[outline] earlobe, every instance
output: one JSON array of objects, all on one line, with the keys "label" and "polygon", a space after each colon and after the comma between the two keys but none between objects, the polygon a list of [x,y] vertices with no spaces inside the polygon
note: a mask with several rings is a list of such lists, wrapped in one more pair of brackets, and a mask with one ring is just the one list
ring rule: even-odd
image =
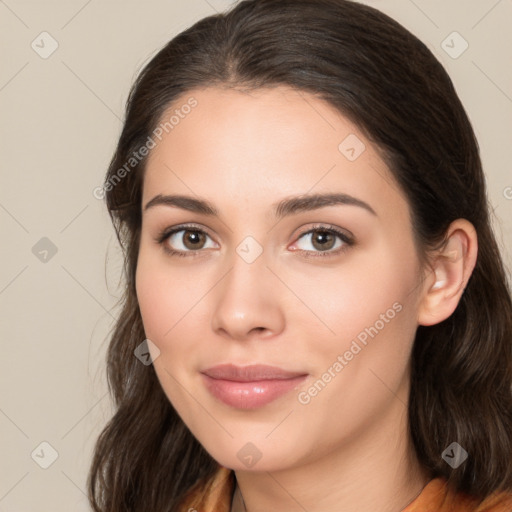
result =
[{"label": "earlobe", "polygon": [[432,257],[431,271],[425,280],[421,300],[418,311],[418,324],[426,326],[440,323],[453,313],[459,302],[476,263],[477,251],[477,237],[475,228],[470,222],[464,219],[458,219],[450,225],[446,242]]}]

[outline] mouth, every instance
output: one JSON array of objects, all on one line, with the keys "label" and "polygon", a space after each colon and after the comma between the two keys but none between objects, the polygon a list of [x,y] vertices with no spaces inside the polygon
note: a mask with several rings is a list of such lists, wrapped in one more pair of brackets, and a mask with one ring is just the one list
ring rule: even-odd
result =
[{"label": "mouth", "polygon": [[278,367],[263,365],[237,366],[229,364],[214,366],[201,372],[204,384],[208,390],[215,398],[232,407],[240,409],[255,409],[263,406],[279,398],[298,386],[305,380],[308,374],[304,372],[289,371]]}]

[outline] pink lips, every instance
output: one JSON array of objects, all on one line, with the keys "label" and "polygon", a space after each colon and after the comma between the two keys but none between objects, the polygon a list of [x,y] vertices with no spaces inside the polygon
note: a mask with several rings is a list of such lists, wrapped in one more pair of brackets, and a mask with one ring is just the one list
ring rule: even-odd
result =
[{"label": "pink lips", "polygon": [[267,404],[281,396],[297,386],[306,378],[307,374],[303,372],[292,372],[276,367],[264,365],[254,365],[241,367],[229,364],[224,364],[207,369],[201,373],[207,388],[213,396],[230,406],[242,409],[253,409]]}]

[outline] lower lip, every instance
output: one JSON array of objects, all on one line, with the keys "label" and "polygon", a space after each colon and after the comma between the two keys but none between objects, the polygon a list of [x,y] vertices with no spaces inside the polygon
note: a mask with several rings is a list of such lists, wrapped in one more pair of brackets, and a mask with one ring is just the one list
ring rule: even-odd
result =
[{"label": "lower lip", "polygon": [[218,379],[214,379],[204,374],[202,374],[206,387],[212,395],[226,404],[233,407],[241,409],[253,409],[264,406],[290,391],[302,383],[307,376],[305,375],[288,379],[279,379],[244,382],[233,381]]}]

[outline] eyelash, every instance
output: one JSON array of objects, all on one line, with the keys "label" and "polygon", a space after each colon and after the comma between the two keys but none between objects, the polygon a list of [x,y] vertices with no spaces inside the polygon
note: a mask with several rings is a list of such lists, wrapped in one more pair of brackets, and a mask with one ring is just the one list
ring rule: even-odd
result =
[{"label": "eyelash", "polygon": [[[308,234],[320,231],[335,235],[343,241],[344,245],[340,248],[334,251],[309,251],[298,249],[296,251],[302,254],[304,258],[332,257],[343,253],[356,243],[351,237],[334,226],[315,225],[298,236],[298,240]],[[170,248],[166,243],[169,237],[174,234],[181,231],[190,231],[204,234],[209,236],[207,232],[195,225],[191,224],[186,224],[175,227],[171,229],[164,229],[154,240],[161,245],[164,251],[171,256],[186,257],[194,257],[199,256],[202,250],[179,251]]]}]

